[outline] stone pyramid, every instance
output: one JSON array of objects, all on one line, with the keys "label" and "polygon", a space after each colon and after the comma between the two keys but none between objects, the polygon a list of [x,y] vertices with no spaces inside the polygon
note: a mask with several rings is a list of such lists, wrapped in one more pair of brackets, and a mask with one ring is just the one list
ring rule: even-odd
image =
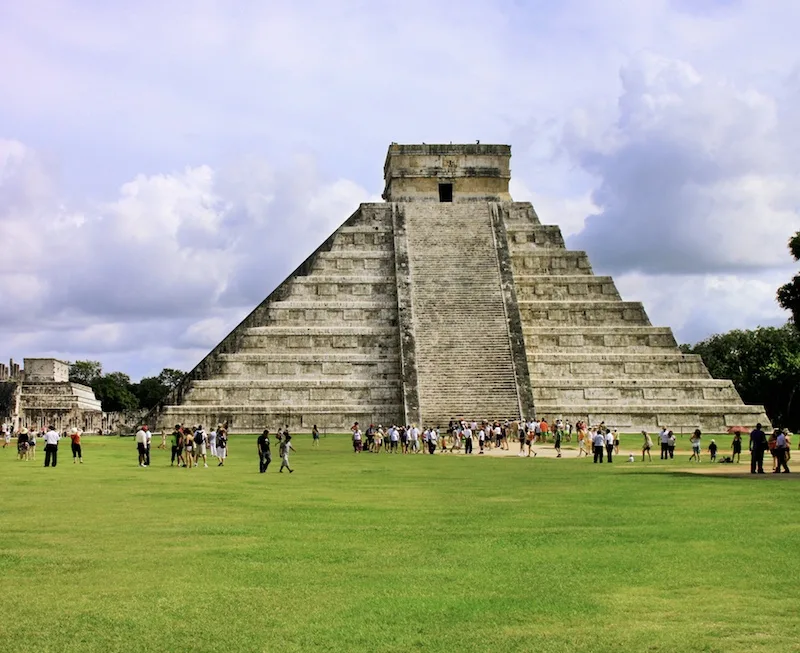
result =
[{"label": "stone pyramid", "polygon": [[363,203],[341,226],[185,377],[158,412],[158,426],[168,428],[175,423],[228,424],[233,431],[251,432],[283,424],[300,431],[316,426],[330,430],[346,430],[354,423],[411,423],[443,426],[452,418],[502,419],[527,415],[599,422],[627,431],[660,427],[718,432],[731,425],[767,423],[762,406],[745,406],[730,381],[712,379],[699,356],[681,354],[669,327],[652,327],[641,303],[623,301],[610,277],[594,275],[585,252],[566,250],[559,227],[541,224],[532,204],[510,200],[510,147],[505,145],[390,145],[385,164],[385,203]]}]

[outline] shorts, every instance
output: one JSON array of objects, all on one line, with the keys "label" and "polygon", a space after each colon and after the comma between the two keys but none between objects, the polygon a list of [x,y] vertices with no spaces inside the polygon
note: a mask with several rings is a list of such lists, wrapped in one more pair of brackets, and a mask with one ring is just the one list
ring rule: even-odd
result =
[{"label": "shorts", "polygon": [[227,456],[227,449],[228,448],[224,447],[217,446],[217,457],[220,459],[225,459]]},{"label": "shorts", "polygon": [[207,452],[207,449],[205,444],[201,444],[203,445],[200,445],[199,455],[205,456]]}]

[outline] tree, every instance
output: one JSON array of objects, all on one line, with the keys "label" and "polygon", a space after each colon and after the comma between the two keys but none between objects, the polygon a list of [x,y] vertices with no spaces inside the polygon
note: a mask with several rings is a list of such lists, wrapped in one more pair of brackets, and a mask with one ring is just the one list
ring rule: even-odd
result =
[{"label": "tree", "polygon": [[99,361],[81,360],[70,363],[69,370],[69,380],[72,382],[90,386],[102,375],[102,367]]},{"label": "tree", "polygon": [[[780,287],[777,292],[777,300],[780,306],[792,313],[792,319],[796,328],[800,328],[800,274],[796,274],[790,282]],[[800,232],[797,232],[788,242],[789,249],[795,261],[800,261]]]},{"label": "tree", "polygon": [[166,368],[156,377],[144,377],[138,384],[134,384],[131,389],[138,399],[141,408],[150,409],[154,408],[180,381],[184,375],[182,371],[170,368]]},{"label": "tree", "polygon": [[748,331],[736,330],[713,336],[693,346],[681,345],[683,351],[700,355],[714,378],[726,378],[731,379],[745,403],[762,404],[773,424],[796,429],[800,426],[800,332],[791,323],[779,328],[763,327]]},{"label": "tree", "polygon": [[165,368],[158,374],[158,380],[170,390],[174,389],[178,385],[185,375],[183,371],[171,368]]},{"label": "tree", "polygon": [[122,372],[112,372],[96,379],[91,386],[101,403],[103,412],[115,412],[135,409],[139,407],[139,400],[131,390],[130,377]]}]

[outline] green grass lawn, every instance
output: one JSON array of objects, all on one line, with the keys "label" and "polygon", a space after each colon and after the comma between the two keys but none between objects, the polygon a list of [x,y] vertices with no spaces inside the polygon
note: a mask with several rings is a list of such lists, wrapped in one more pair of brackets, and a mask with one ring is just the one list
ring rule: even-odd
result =
[{"label": "green grass lawn", "polygon": [[[62,443],[58,468],[43,469],[41,445],[35,462],[16,462],[14,449],[0,450],[0,476],[4,496],[0,516],[0,651],[458,651],[721,651],[800,651],[798,567],[794,556],[800,537],[800,486],[792,477],[724,478],[680,473],[689,466],[682,452],[675,461],[597,466],[586,460],[352,454],[345,436],[328,436],[312,451],[308,435],[295,437],[294,474],[278,474],[275,462],[266,475],[258,475],[255,437],[233,436],[225,468],[170,469],[168,452],[154,450],[151,468],[138,468],[132,439],[85,437],[83,466],[71,464],[68,443]],[[623,439],[622,452],[640,450],[639,438]]]}]

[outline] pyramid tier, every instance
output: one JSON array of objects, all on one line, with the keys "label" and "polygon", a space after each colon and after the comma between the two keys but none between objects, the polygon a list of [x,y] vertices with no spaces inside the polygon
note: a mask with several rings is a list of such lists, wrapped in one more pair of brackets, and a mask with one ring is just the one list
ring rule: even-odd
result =
[{"label": "pyramid tier", "polygon": [[223,406],[214,405],[202,406],[191,404],[165,406],[161,413],[161,422],[166,425],[175,423],[213,425],[228,421],[231,431],[253,433],[259,432],[265,428],[273,429],[287,425],[291,431],[310,431],[315,424],[321,429],[339,432],[347,429],[355,422],[366,425],[371,423],[378,424],[403,423],[403,404],[394,405],[382,402],[374,405],[364,404],[344,404],[340,403],[303,405],[286,403],[270,404],[261,403]]},{"label": "pyramid tier", "polygon": [[523,322],[523,327],[555,325],[562,326],[590,326],[613,325],[649,326],[650,323],[643,306],[640,302],[626,302],[618,300],[573,301],[555,300],[519,300],[518,305]]},{"label": "pyramid tier", "polygon": [[621,300],[620,296],[612,278],[608,276],[564,275],[516,275],[515,280],[517,298],[521,301],[540,301],[544,300],[565,301],[598,301]]},{"label": "pyramid tier", "polygon": [[287,352],[287,351],[322,354],[341,353],[350,351],[387,357],[396,357],[399,345],[397,336],[398,330],[396,326],[371,326],[360,324],[352,326],[288,326],[254,327],[246,330],[242,336],[240,353],[248,353]]},{"label": "pyramid tier", "polygon": [[696,379],[708,379],[710,376],[700,356],[683,354],[678,351],[660,354],[620,353],[607,354],[603,353],[543,353],[538,351],[529,353],[529,365],[533,387],[546,384],[548,379],[573,378],[611,379],[638,378],[679,379],[689,378]]},{"label": "pyramid tier", "polygon": [[523,331],[529,353],[543,352],[560,353],[643,353],[647,352],[658,353],[676,350],[677,345],[671,329],[664,327],[642,326],[600,326],[582,327],[552,325],[554,326],[524,327]]}]

